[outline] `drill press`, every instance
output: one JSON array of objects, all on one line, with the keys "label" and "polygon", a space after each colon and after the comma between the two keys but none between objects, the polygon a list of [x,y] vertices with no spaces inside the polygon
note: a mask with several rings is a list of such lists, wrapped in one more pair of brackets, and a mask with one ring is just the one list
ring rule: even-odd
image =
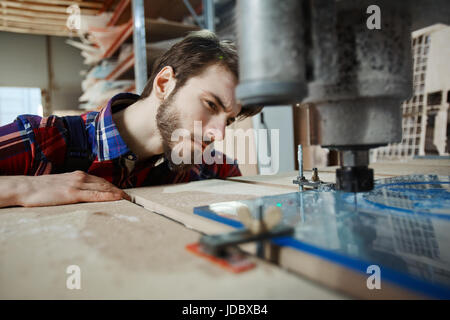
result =
[{"label": "drill press", "polygon": [[[369,149],[401,141],[402,133],[401,102],[411,96],[412,86],[411,31],[436,22],[448,23],[450,19],[450,2],[438,0],[431,1],[415,0],[399,1],[377,0],[237,0],[237,21],[240,64],[240,83],[236,90],[236,95],[244,107],[305,103],[312,105],[311,111],[318,120],[315,126],[317,140],[310,143],[339,151],[341,168],[336,170],[336,189],[346,191],[355,192],[372,190],[374,185],[374,172],[369,167]],[[371,28],[368,23],[368,8],[374,5],[379,8],[380,28]]]}]

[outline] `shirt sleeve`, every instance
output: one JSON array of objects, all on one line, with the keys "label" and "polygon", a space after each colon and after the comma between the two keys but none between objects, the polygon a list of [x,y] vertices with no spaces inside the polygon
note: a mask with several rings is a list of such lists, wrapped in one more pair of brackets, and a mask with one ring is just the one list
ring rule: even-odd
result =
[{"label": "shirt sleeve", "polygon": [[218,178],[223,179],[230,178],[228,177],[242,176],[241,172],[238,166],[237,161],[235,161],[231,164],[225,163],[221,165],[219,165]]},{"label": "shirt sleeve", "polygon": [[220,159],[222,160],[211,165],[206,165],[206,169],[210,174],[211,177],[219,179],[224,179],[237,176],[242,176],[241,172],[238,166],[237,160],[234,160],[228,157],[224,154],[218,151],[215,151],[216,155],[216,159]]},{"label": "shirt sleeve", "polygon": [[17,117],[15,121],[0,128],[0,175],[38,175],[50,173],[54,167],[64,163],[66,150],[65,127],[60,117],[52,116],[43,118],[35,115],[22,115]]}]

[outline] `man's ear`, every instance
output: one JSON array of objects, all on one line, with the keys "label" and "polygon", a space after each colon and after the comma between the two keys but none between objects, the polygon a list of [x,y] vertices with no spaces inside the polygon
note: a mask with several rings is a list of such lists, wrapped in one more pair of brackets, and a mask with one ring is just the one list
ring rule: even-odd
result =
[{"label": "man's ear", "polygon": [[176,80],[174,72],[172,66],[165,66],[157,75],[154,80],[153,85],[153,90],[155,94],[158,99],[163,100],[167,98],[174,89],[176,84]]}]

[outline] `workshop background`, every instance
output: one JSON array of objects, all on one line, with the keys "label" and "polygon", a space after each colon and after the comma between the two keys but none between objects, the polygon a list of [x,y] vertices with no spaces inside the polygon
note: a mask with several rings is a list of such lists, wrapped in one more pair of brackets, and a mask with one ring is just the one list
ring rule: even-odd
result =
[{"label": "workshop background", "polygon": [[[48,115],[75,115],[91,110],[98,110],[115,94],[121,92],[136,92],[137,86],[141,88],[152,68],[152,64],[158,56],[189,31],[207,28],[214,31],[223,39],[236,40],[235,13],[235,0],[204,1],[200,0],[159,0],[145,1],[143,14],[145,21],[145,44],[133,42],[133,23],[132,4],[131,0],[85,1],[8,1],[0,0],[0,124],[4,125],[14,120],[17,115],[26,113]],[[403,120],[403,137],[401,142],[372,150],[371,162],[387,160],[401,161],[420,156],[449,156],[449,144],[450,64],[448,60],[450,45],[450,27],[441,23],[415,31],[412,35],[414,62],[414,80],[413,95],[402,104]],[[338,164],[337,154],[314,144],[314,137],[310,136],[316,120],[311,117],[308,105],[267,106],[263,112],[263,122],[260,114],[233,126],[243,128],[264,128],[280,130],[280,155],[279,172],[286,172],[298,169],[296,145],[303,144],[304,169]],[[272,169],[262,165],[243,165],[243,175],[270,174]],[[139,69],[139,65],[145,65],[147,70]]]}]

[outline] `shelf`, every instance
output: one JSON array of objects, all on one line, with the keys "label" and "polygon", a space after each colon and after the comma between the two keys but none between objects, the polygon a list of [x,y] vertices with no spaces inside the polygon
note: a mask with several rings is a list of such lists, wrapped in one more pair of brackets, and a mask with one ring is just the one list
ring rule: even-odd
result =
[{"label": "shelf", "polygon": [[122,32],[108,49],[103,56],[103,59],[111,57],[124,42],[132,35],[133,31],[133,20],[129,20],[126,25],[125,28]]},{"label": "shelf", "polygon": [[[156,59],[168,49],[173,41],[169,41],[166,43],[155,44],[152,48],[152,44],[164,40],[170,40],[184,37],[188,32],[201,29],[195,25],[187,25],[181,22],[182,18],[189,13],[182,0],[153,0],[145,2],[144,10],[145,14],[145,24],[147,59],[147,66],[149,74]],[[110,0],[103,8],[114,8],[113,12],[110,19],[107,24],[106,28],[122,28],[118,30],[108,30],[117,36],[107,40],[113,40],[111,44],[103,54],[102,59],[116,58],[121,46],[125,43],[130,43],[133,32],[134,25],[133,21],[131,0]],[[108,81],[117,81],[125,78],[129,78],[133,79],[133,73],[135,62],[135,54],[131,51],[104,79]],[[191,4],[196,8],[200,8],[202,0],[190,0]],[[125,92],[136,92],[136,84],[122,90]]]},{"label": "shelf", "polygon": [[121,0],[116,7],[110,21],[108,22],[107,26],[112,26],[116,25],[122,15],[126,9],[127,9],[131,2],[131,0]]},{"label": "shelf", "polygon": [[[185,36],[188,32],[192,31],[199,30],[199,27],[192,25],[188,25],[177,22],[171,22],[163,21],[152,19],[146,19],[146,36],[149,41],[153,42]],[[103,59],[111,57],[118,49],[133,33],[133,20],[129,20],[125,27],[123,31],[108,49],[104,54]]]},{"label": "shelf", "polygon": [[[144,1],[147,3],[144,7],[145,16],[146,18],[157,19],[159,16],[169,21],[174,21],[181,22],[184,16],[189,15],[189,12],[186,6],[182,0],[153,0],[151,1]],[[198,10],[202,5],[202,0],[189,0],[190,3],[194,10],[198,12]]]},{"label": "shelf", "polygon": [[[160,17],[168,21],[181,22],[184,16],[189,15],[189,12],[182,0],[152,0],[150,1],[145,1],[144,8],[144,14],[146,18],[156,19]],[[118,25],[124,23],[130,19],[132,19],[132,9],[130,4],[131,0],[121,0],[114,9],[113,20],[113,25]],[[202,0],[189,0],[190,3],[194,10],[200,8],[202,5]]]},{"label": "shelf", "polygon": [[133,52],[128,56],[110,73],[105,79],[109,81],[112,81],[117,79],[126,72],[134,66],[135,59],[134,58],[134,52]]},{"label": "shelf", "polygon": [[128,88],[124,90],[124,92],[135,93],[137,92],[135,92],[136,88],[135,90],[135,85],[133,85]]},{"label": "shelf", "polygon": [[[119,64],[116,67],[104,80],[112,81],[116,80],[121,76],[131,69],[134,65],[135,60],[134,57],[134,53],[132,52]],[[148,44],[146,49],[147,59],[148,71],[151,72],[151,67],[157,58],[161,55],[166,51],[165,49],[155,48]]]},{"label": "shelf", "polygon": [[184,37],[188,32],[192,31],[201,30],[198,26],[193,25],[189,25],[178,22],[168,21],[164,21],[153,19],[146,18],[146,33],[147,43],[160,41],[163,40],[167,40],[180,37]]}]

